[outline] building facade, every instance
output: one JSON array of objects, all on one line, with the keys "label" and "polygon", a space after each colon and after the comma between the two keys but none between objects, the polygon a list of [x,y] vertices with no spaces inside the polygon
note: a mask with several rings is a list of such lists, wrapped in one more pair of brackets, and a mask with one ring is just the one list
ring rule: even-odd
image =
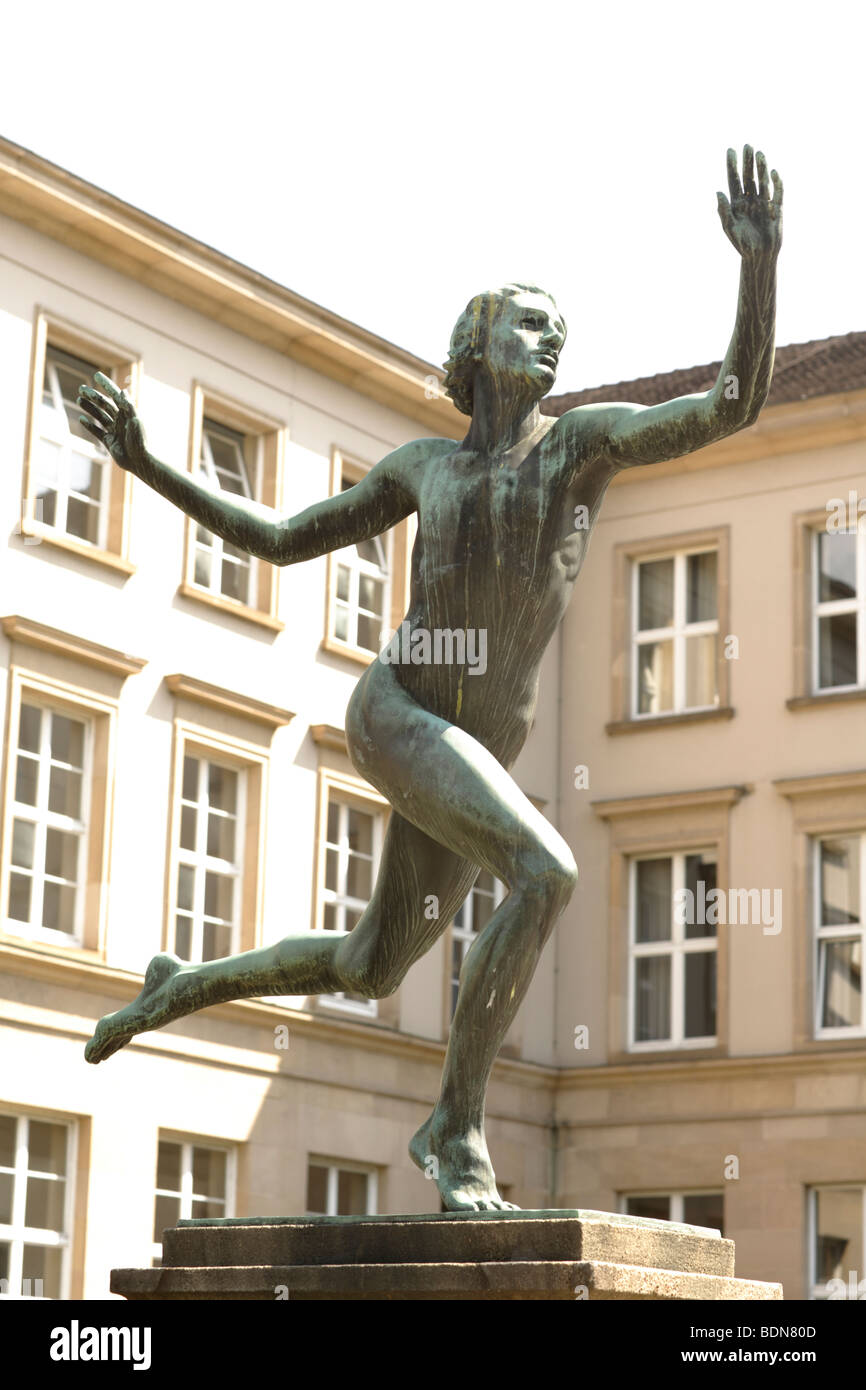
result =
[{"label": "building facade", "polygon": [[[442,373],[15,146],[0,142],[2,558],[0,903],[0,1277],[11,1296],[106,1297],[109,1268],[158,1261],[161,1230],[181,1216],[438,1211],[438,1191],[410,1163],[405,1145],[435,1100],[461,963],[503,892],[484,874],[460,914],[392,996],[250,1000],[221,1005],[139,1038],[107,1065],[86,1066],[82,1051],[97,1019],[135,997],[148,959],[162,949],[198,961],[272,942],[289,933],[352,929],[370,894],[389,808],[348,762],[344,710],[356,680],[405,611],[412,519],[378,540],[281,571],[234,551],[114,465],[77,424],[76,386],[98,368],[131,391],[156,456],[204,473],[212,483],[292,513],[355,482],[393,447],[420,435],[459,436],[465,422],[437,389]],[[535,726],[514,775],[574,848],[582,877],[495,1066],[487,1115],[491,1154],[505,1194],[521,1206],[616,1208],[721,1227],[737,1241],[739,1275],[784,1281],[790,1298],[862,1269],[866,1178],[866,1036],[861,979],[866,883],[866,528],[829,526],[828,501],[866,496],[866,356],[861,335],[781,352],[773,399],[755,428],[686,460],[632,471],[611,486],[571,609],[545,663]],[[623,387],[623,398],[649,403],[697,386],[673,374]],[[553,412],[593,396],[552,400]]]}]

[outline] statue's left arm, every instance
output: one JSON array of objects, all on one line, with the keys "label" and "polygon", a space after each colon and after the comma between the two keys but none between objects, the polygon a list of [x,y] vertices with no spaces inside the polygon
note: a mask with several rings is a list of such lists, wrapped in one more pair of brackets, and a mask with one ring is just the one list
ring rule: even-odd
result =
[{"label": "statue's left arm", "polygon": [[728,176],[730,200],[718,193],[718,209],[724,230],[742,258],[737,314],[733,335],[715,385],[705,393],[680,397],[658,405],[615,404],[584,408],[594,413],[593,426],[600,429],[599,448],[616,469],[675,458],[703,447],[755,423],[769,393],[774,357],[776,262],[781,243],[783,186],[778,173],[772,170],[773,197],[770,192],[766,159],[758,151],[756,187],[752,148],[744,147],[742,185],[739,180],[735,151],[728,150]]}]

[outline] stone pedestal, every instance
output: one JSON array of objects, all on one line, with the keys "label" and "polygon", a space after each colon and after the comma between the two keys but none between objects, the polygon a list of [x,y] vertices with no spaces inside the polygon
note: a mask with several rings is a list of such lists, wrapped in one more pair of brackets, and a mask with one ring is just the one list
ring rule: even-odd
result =
[{"label": "stone pedestal", "polygon": [[296,1217],[185,1221],[165,1232],[162,1268],[112,1270],[111,1290],[131,1300],[458,1300],[550,1299],[565,1300],[779,1300],[782,1285],[734,1278],[734,1243],[706,1228],[600,1212],[555,1210],[350,1217]]}]

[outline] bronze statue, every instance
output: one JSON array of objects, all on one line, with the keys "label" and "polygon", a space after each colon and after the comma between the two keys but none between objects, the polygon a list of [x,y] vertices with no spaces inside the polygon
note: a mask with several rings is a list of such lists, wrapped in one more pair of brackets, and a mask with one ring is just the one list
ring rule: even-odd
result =
[{"label": "bronze statue", "polygon": [[[531,727],[541,658],[566,608],[608,483],[620,469],[685,455],[754,423],[768,395],[774,355],[775,271],[782,230],[782,182],[773,170],[771,195],[765,156],[745,147],[741,184],[734,151],[728,151],[729,198],[717,195],[722,227],[742,257],[737,319],[727,355],[712,390],[650,407],[615,403],[578,407],[557,418],[542,416],[538,403],[553,387],[566,328],[552,298],[535,286],[512,284],[473,298],[453,330],[444,388],[471,422],[464,440],[424,439],[397,448],[351,488],[288,518],[157,461],[146,451],[142,428],[125,393],[100,374],[79,394],[84,423],[115,459],[209,530],[273,565],[295,564],[380,534],[411,513],[418,515],[408,622],[411,629],[487,632],[486,672],[463,665],[372,660],[346,709],[346,737],[353,766],[393,807],[374,893],[354,931],[292,934],[276,944],[198,965],[164,954],[154,957],[137,1000],[101,1020],[85,1052],[89,1062],[101,1062],[138,1034],[218,1002],[253,996],[308,995],[347,991],[373,998],[389,995],[450,922],[482,865],[510,890],[465,959],[439,1097],[409,1149],[419,1168],[435,1171],[448,1210],[502,1210],[484,1133],[485,1094],[493,1061],[531,980],[540,952],[573,891],[578,871],[570,848],[508,775]],[[439,901],[438,918],[426,915],[431,895]]]}]

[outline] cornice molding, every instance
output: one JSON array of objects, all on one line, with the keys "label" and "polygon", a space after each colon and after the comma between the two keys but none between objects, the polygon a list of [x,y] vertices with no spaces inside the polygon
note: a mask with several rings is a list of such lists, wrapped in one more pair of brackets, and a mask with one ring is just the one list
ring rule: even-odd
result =
[{"label": "cornice molding", "polygon": [[18,642],[49,652],[80,661],[117,676],[125,678],[142,670],[147,664],[147,659],[134,657],[103,646],[85,638],[56,629],[19,615],[9,615],[0,619],[4,633],[10,641]]},{"label": "cornice molding", "polygon": [[313,740],[316,745],[335,750],[348,755],[348,750],[345,731],[337,727],[326,724],[310,725],[310,733]]},{"label": "cornice molding", "polygon": [[175,673],[164,676],[166,686],[175,696],[181,696],[224,712],[242,716],[262,724],[274,730],[288,724],[295,716],[293,712],[211,684],[181,673]]},{"label": "cornice molding", "polygon": [[708,805],[734,805],[753,789],[748,784],[690,791],[672,792],[643,796],[594,801],[590,803],[593,810],[601,819],[610,820],[625,816]]},{"label": "cornice molding", "polygon": [[773,785],[781,795],[790,799],[852,791],[866,791],[866,768],[844,772],[821,774],[795,778],[789,778],[774,780]]}]

